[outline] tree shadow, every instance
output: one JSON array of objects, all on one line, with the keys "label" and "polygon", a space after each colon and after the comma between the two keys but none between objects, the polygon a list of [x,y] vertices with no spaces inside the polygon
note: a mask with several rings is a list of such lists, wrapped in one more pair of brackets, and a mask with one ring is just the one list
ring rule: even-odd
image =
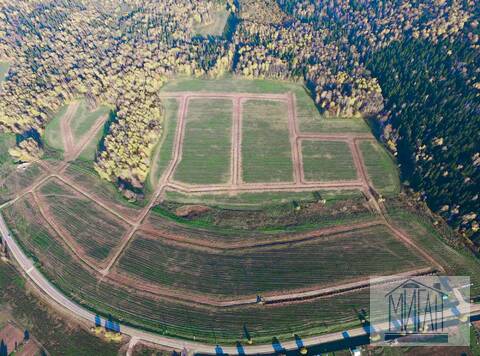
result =
[{"label": "tree shadow", "polygon": [[285,353],[285,349],[284,348],[281,344],[277,337],[274,337],[272,340],[272,346],[276,354],[283,353]]}]

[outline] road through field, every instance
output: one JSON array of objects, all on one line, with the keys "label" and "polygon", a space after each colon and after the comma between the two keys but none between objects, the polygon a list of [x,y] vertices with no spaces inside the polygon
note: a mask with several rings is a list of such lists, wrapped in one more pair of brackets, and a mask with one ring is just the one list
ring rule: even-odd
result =
[{"label": "road through field", "polygon": [[[67,312],[73,317],[78,320],[89,325],[93,326],[96,316],[95,314],[74,303],[67,298],[50,283],[35,267],[12,238],[3,218],[0,213],[0,232],[12,256],[28,279],[49,299],[58,307]],[[190,352],[203,353],[213,355],[218,355],[219,347],[224,354],[239,355],[239,348],[232,346],[226,346],[212,345],[180,339],[171,338],[148,332],[133,327],[121,325],[120,328],[122,333],[131,337],[139,341],[149,342],[163,346],[180,350],[185,348]],[[345,332],[336,332],[302,339],[302,344],[306,347],[315,346],[336,341],[345,340]],[[273,344],[253,345],[242,346],[245,355],[265,354],[276,353]],[[368,335],[364,328],[359,327],[347,331],[350,338]],[[471,318],[480,314],[480,305],[474,304],[461,303],[461,306],[469,306]],[[297,340],[282,343],[282,348],[286,350],[299,350]],[[444,314],[447,318],[453,316],[453,311],[449,310]],[[380,325],[386,329],[389,325]],[[107,320],[101,319],[103,325]]]},{"label": "road through field", "polygon": [[[294,97],[286,95],[237,93],[233,94],[207,93],[187,93],[164,94],[163,97],[172,97],[180,101],[172,158],[166,170],[160,179],[151,199],[137,217],[131,219],[116,211],[93,195],[85,191],[63,176],[62,171],[68,164],[68,159],[61,165],[61,169],[55,168],[55,174],[50,167],[48,175],[41,178],[14,199],[9,204],[34,191],[49,179],[55,177],[131,225],[130,229],[109,261],[106,268],[99,271],[106,279],[110,279],[108,275],[132,240],[136,232],[143,227],[144,220],[167,187],[190,193],[218,192],[267,191],[295,191],[325,189],[359,189],[365,192],[372,200],[376,201],[371,193],[372,187],[369,182],[361,155],[356,148],[356,139],[372,139],[372,135],[358,134],[307,134],[299,133],[296,119]],[[229,185],[195,186],[182,185],[171,179],[176,168],[181,159],[186,116],[188,109],[188,103],[191,98],[230,98],[236,102],[233,115],[237,117],[237,135],[241,135],[241,101],[253,99],[280,100],[289,102],[289,116],[293,121],[288,123],[293,141],[298,151],[294,170],[301,170],[301,155],[299,143],[302,139],[339,140],[353,142],[352,153],[360,179],[356,181],[348,182],[341,181],[321,183],[322,182],[304,183],[300,182],[286,183],[244,184],[241,180],[241,160],[237,159],[235,171],[236,181]],[[95,315],[67,299],[38,271],[12,238],[0,213],[0,230],[14,258],[23,270],[35,284],[41,290],[61,307],[66,309],[74,316],[88,323],[93,323]],[[215,346],[164,337],[125,326],[121,328],[124,333],[141,340],[179,349],[186,347],[197,352],[216,354]],[[344,293],[346,289],[359,288],[366,281],[358,281],[359,285],[345,284],[328,289],[323,288],[316,290],[288,293],[272,296],[272,303],[289,303],[298,299],[318,297],[330,293]],[[384,222],[404,243],[418,251],[435,266],[441,268],[434,258],[417,246],[408,236],[389,222],[378,207],[379,213]],[[305,346],[315,345],[324,342],[344,339],[339,332],[303,340]],[[269,345],[245,346],[245,354],[273,353],[273,346]],[[89,141],[85,139],[72,154],[70,159],[75,159]],[[239,158],[241,154],[241,140],[236,138],[237,147],[232,150]],[[282,345],[289,350],[299,349],[293,340]],[[224,347],[223,352],[237,355],[238,349],[234,347]],[[360,328],[349,331],[349,335],[364,335],[365,331]],[[87,135],[90,139],[102,123],[98,123]],[[430,273],[423,271],[409,271],[409,273]],[[67,147],[73,147],[70,142]],[[240,301],[229,301],[233,303]]]}]

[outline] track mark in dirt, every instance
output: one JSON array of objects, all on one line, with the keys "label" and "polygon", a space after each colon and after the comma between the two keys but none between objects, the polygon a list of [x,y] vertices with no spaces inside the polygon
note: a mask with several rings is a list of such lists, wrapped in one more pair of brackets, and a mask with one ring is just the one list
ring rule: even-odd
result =
[{"label": "track mark in dirt", "polygon": [[70,103],[65,114],[60,121],[60,127],[61,133],[64,149],[65,157],[68,157],[75,146],[73,136],[70,125],[73,118],[78,109],[79,105],[79,101],[75,101]]},{"label": "track mark in dirt", "polygon": [[189,185],[177,182],[169,182],[168,187],[179,192],[191,194],[212,193],[236,193],[247,192],[258,193],[267,192],[286,191],[299,192],[319,190],[342,190],[363,189],[363,182],[357,180],[355,181],[321,182],[310,182],[298,185],[294,183],[244,183],[234,187],[230,185],[205,185],[201,186]]},{"label": "track mark in dirt", "polygon": [[[240,307],[258,304],[257,295],[246,295],[236,299],[226,297],[218,298],[189,290],[174,289],[134,278],[122,272],[116,271],[109,276],[109,280],[117,284],[132,286],[137,289],[159,298],[176,301],[191,306],[200,306],[218,308],[227,308]],[[262,295],[262,300],[263,304],[287,304],[312,300],[312,299],[325,298],[353,292],[370,287],[372,279],[363,277],[351,280],[345,283],[327,286],[323,285],[318,285],[291,291],[280,291],[268,292]],[[390,283],[408,277],[433,274],[437,271],[433,268],[427,267],[403,272],[385,277],[378,277],[377,284]]]},{"label": "track mark in dirt", "polygon": [[99,117],[95,123],[88,131],[80,141],[75,146],[71,154],[67,156],[66,161],[73,161],[77,159],[83,151],[88,145],[105,123],[109,117],[106,115]]},{"label": "track mark in dirt", "polygon": [[291,155],[292,159],[293,171],[294,182],[297,186],[302,184],[302,166],[298,144],[297,139],[297,128],[296,123],[295,102],[293,93],[290,92],[287,96],[288,114],[288,120],[289,134],[291,146]]},{"label": "track mark in dirt", "polygon": [[255,241],[243,241],[228,243],[229,242],[207,240],[191,238],[186,235],[180,235],[177,233],[171,233],[166,230],[158,230],[146,224],[139,227],[139,231],[145,232],[155,238],[159,238],[170,241],[174,244],[178,244],[187,245],[191,248],[195,248],[200,250],[204,249],[218,253],[225,251],[232,251],[256,249],[276,246],[287,245],[306,242],[324,238],[328,236],[335,236],[341,234],[351,233],[377,226],[385,226],[385,222],[379,218],[375,220],[359,223],[353,226],[347,225],[342,225],[319,229],[303,233],[286,234],[282,236],[277,236],[267,237],[263,240]]},{"label": "track mark in dirt", "polygon": [[71,236],[58,226],[53,215],[48,211],[48,205],[40,199],[37,193],[33,190],[32,194],[34,202],[37,207],[40,214],[44,220],[54,231],[66,245],[72,254],[82,262],[92,269],[98,272],[99,268],[94,262],[89,259],[85,257],[84,251]]}]

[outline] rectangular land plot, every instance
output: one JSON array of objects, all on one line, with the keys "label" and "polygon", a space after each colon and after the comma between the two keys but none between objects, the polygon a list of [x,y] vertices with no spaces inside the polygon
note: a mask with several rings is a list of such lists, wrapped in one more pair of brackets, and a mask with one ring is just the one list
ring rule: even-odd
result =
[{"label": "rectangular land plot", "polygon": [[[315,195],[313,191],[297,192],[277,192],[239,193],[234,195],[224,194],[204,194],[198,195],[188,194],[172,191],[165,191],[165,200],[176,202],[183,204],[205,204],[211,206],[226,208],[246,209],[250,208],[255,210],[263,206],[269,206],[277,204],[285,204],[293,201],[300,202],[312,202],[316,200]],[[327,203],[345,199],[362,197],[361,193],[357,190],[348,191],[343,189],[342,191],[321,191],[321,195],[322,199],[326,199]]]},{"label": "rectangular land plot", "polygon": [[95,261],[102,262],[107,258],[112,250],[117,247],[123,236],[127,230],[127,224],[118,218],[103,209],[89,199],[77,193],[69,187],[56,180],[50,180],[40,187],[41,202],[45,204],[45,210],[65,237],[73,241],[83,250],[82,252],[86,257]]},{"label": "rectangular land plot", "polygon": [[178,92],[215,92],[238,93],[260,93],[258,94],[271,93],[282,94],[298,88],[304,89],[300,85],[282,81],[253,79],[252,80],[242,79],[238,79],[231,76],[226,76],[218,79],[181,79],[168,82],[161,90],[162,93]]},{"label": "rectangular land plot", "polygon": [[155,187],[170,163],[173,157],[174,141],[177,125],[177,120],[179,104],[177,100],[173,99],[165,99],[162,101],[165,111],[165,118],[163,128],[162,136],[155,149],[152,160],[152,165],[149,177],[150,186]]},{"label": "rectangular land plot", "polygon": [[140,278],[148,282],[175,289],[180,289],[208,294],[228,296],[255,295],[265,293],[341,284],[342,282],[362,279],[372,275],[385,275],[428,267],[428,263],[407,248],[403,243],[399,241],[383,225],[348,233],[326,236],[309,242],[287,243],[267,247],[231,250],[215,252],[168,243],[161,239],[151,238],[140,233],[125,252],[119,263],[119,268],[134,278]]},{"label": "rectangular land plot", "polygon": [[361,134],[370,133],[371,130],[363,118],[347,118],[325,117],[315,113],[311,115],[301,115],[301,112],[306,109],[298,108],[298,118],[300,130],[301,132],[316,133],[352,133]]},{"label": "rectangular land plot", "polygon": [[231,100],[219,99],[194,99],[189,102],[183,146],[182,157],[176,170],[174,175],[174,179],[185,183],[194,184],[205,184],[226,183],[230,180],[231,152],[231,144],[232,116],[233,104]]},{"label": "rectangular land plot", "polygon": [[243,181],[247,183],[278,182],[289,182],[293,180],[293,169],[291,147],[289,136],[288,115],[288,108],[287,103],[282,101],[260,100],[249,100],[243,103],[242,134],[242,159]]},{"label": "rectangular land plot", "polygon": [[45,142],[48,146],[52,148],[63,152],[65,148],[64,148],[61,131],[61,121],[64,117],[67,112],[69,105],[64,105],[52,118],[45,128],[45,135],[44,133]]},{"label": "rectangular land plot", "polygon": [[392,159],[383,147],[375,141],[360,141],[359,146],[369,176],[375,188],[381,193],[385,195],[390,195],[397,194],[400,189],[400,184],[397,167]]},{"label": "rectangular land plot", "polygon": [[330,141],[302,140],[302,150],[304,174],[306,181],[337,181],[354,180],[357,178],[357,174],[351,151],[347,142],[339,141]]}]

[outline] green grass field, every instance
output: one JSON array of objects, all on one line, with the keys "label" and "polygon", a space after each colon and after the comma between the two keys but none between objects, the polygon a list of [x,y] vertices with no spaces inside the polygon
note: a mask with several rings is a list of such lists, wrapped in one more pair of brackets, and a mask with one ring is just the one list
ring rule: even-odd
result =
[{"label": "green grass field", "polygon": [[126,224],[97,205],[89,199],[77,194],[68,187],[54,180],[51,180],[41,186],[40,191],[42,195],[42,199],[47,203],[48,209],[53,216],[58,226],[65,230],[68,234],[79,246],[83,251],[87,257],[100,262],[104,261],[108,256],[113,248],[117,247],[127,229]]},{"label": "green grass field", "polygon": [[[104,281],[99,282],[84,265],[80,264],[69,254],[59,238],[46,228],[46,224],[28,200],[21,200],[2,211],[15,237],[30,256],[34,256],[36,264],[49,279],[70,298],[87,307],[98,311],[103,315],[111,314],[136,326],[173,336],[192,339],[194,335],[198,341],[202,341],[233,344],[236,340],[244,340],[244,325],[256,343],[270,342],[273,334],[281,340],[292,339],[292,329],[303,338],[315,334],[343,330],[360,325],[355,310],[368,307],[368,291],[364,291],[288,305],[280,305],[268,307],[259,305],[227,309],[203,308],[196,306],[186,306],[173,300],[156,299]],[[447,247],[430,227],[418,221],[418,215],[398,216],[395,212],[394,217],[402,222],[402,227],[410,227],[421,245],[440,257],[447,266],[451,266],[448,272],[471,275],[475,284],[480,268],[473,256],[465,251],[458,251]],[[389,240],[383,241],[383,235],[373,234],[372,238],[381,240],[367,247],[362,243],[359,251],[367,250],[363,255],[355,250],[346,252],[353,256],[351,260],[354,265],[371,271],[372,263],[393,266],[399,257],[397,248],[391,251],[397,255],[388,261],[382,262],[385,256],[379,246],[391,246]],[[178,283],[201,283],[194,275],[198,272],[203,274],[215,261],[207,260],[205,265],[180,271]],[[336,266],[335,273],[341,273],[349,269],[350,261],[344,264],[332,258],[337,255],[331,253],[329,257],[332,269]],[[260,275],[247,280],[247,275],[238,275],[239,281],[245,281],[252,287],[257,279],[269,277],[256,267]],[[145,265],[145,256],[140,256],[139,270],[164,264],[156,257],[153,264],[149,262]],[[187,262],[168,256],[170,271],[176,266],[180,269]],[[309,249],[306,253],[312,254],[321,253],[318,249]],[[380,260],[369,258],[370,254],[380,255]],[[214,288],[219,289],[221,284],[216,280]],[[220,256],[220,263],[224,259],[230,256]],[[194,256],[197,261],[205,256]],[[266,260],[266,256],[260,255],[260,260]],[[179,252],[179,257],[189,249]],[[213,276],[206,276],[210,281]],[[424,228],[417,232],[419,226]],[[346,249],[348,245],[339,248]]]},{"label": "green grass field", "polygon": [[0,82],[4,81],[9,69],[10,65],[10,63],[6,62],[0,61]]},{"label": "green grass field", "polygon": [[78,143],[85,135],[88,131],[95,123],[99,118],[108,114],[110,110],[107,106],[102,106],[93,111],[89,110],[87,105],[86,100],[80,100],[80,104],[70,125],[75,142]]},{"label": "green grass field", "polygon": [[[293,201],[302,202],[311,202],[316,200],[313,192],[273,192],[251,193],[242,193],[234,195],[222,194],[203,194],[199,195],[187,194],[168,190],[165,194],[165,200],[172,201],[184,204],[204,204],[221,208],[230,209],[251,209],[256,210],[264,206],[268,206],[288,203]],[[327,204],[340,200],[352,198],[358,198],[362,196],[360,192],[356,190],[350,191],[320,191],[322,199],[327,199]]]},{"label": "green grass field", "polygon": [[376,142],[370,141],[361,141],[359,147],[363,156],[366,168],[369,176],[375,188],[383,195],[394,195],[399,193],[400,189],[399,173],[398,169],[393,160],[383,147]]},{"label": "green grass field", "polygon": [[[119,262],[119,267],[133,277],[141,279],[177,290],[194,291],[204,294],[228,297],[263,294],[270,292],[300,289],[315,286],[326,286],[377,274],[386,275],[395,272],[406,271],[429,266],[426,262],[411,252],[384,228],[381,226],[342,235],[327,236],[317,240],[303,243],[291,243],[269,247],[244,250],[226,251],[215,253],[167,243],[162,240],[139,234],[126,251]],[[367,268],[364,261],[370,261]]]},{"label": "green grass field", "polygon": [[63,152],[64,149],[61,132],[61,121],[68,109],[68,105],[64,105],[52,118],[46,126],[44,135],[45,143],[52,148],[59,151]]},{"label": "green grass field", "polygon": [[308,90],[300,83],[295,83],[283,81],[267,80],[252,80],[244,79],[232,76],[226,76],[223,78],[212,80],[184,78],[170,82],[161,90],[165,92],[192,91],[219,92],[237,92],[260,93],[272,93],[279,94],[291,92],[295,94],[297,105],[297,114],[300,131],[305,132],[346,133],[367,133],[371,131],[369,127],[363,119],[353,118],[325,118],[319,112]]},{"label": "green grass field", "polygon": [[230,179],[231,147],[232,112],[233,104],[231,100],[215,99],[217,100],[205,99],[196,99],[190,101],[186,120],[185,135],[183,146],[182,158],[174,174],[174,179],[183,182],[193,184],[204,184],[227,183]]},{"label": "green grass field", "polygon": [[106,181],[100,179],[93,167],[92,162],[87,162],[78,160],[69,164],[66,169],[65,174],[72,179],[74,183],[81,187],[85,191],[97,197],[105,203],[110,205],[111,207],[131,216],[137,214],[141,208],[141,204],[134,204],[127,201],[123,196],[116,186]]},{"label": "green grass field", "polygon": [[347,143],[343,142],[311,141],[304,140],[302,143],[302,152],[304,168],[304,173],[306,181],[324,181],[347,180],[353,180],[357,178],[357,175],[351,151]]},{"label": "green grass field", "polygon": [[300,118],[299,122],[301,131],[304,132],[336,133],[367,133],[371,132],[371,129],[363,119],[359,118],[351,119],[353,118],[327,118],[321,117],[319,121],[313,116],[307,116],[304,120]]},{"label": "green grass field", "polygon": [[283,102],[279,102],[263,100],[250,100],[244,103],[243,112],[242,149],[243,180],[248,183],[259,182],[288,182],[293,180],[293,168],[291,154],[291,147],[289,138],[288,117],[288,111],[287,104]]},{"label": "green grass field", "polygon": [[[104,105],[94,111],[90,111],[87,107],[86,100],[80,100],[79,106],[71,122],[71,127],[74,143],[78,143],[101,116],[107,115],[110,109]],[[64,150],[61,131],[61,122],[69,106],[65,105],[55,114],[46,127],[44,136],[46,144],[52,148],[62,151]],[[92,139],[91,145],[86,148],[82,154],[82,159],[87,159],[96,153],[96,147],[92,142],[98,138],[96,145],[101,137],[101,129],[93,141]]]},{"label": "green grass field", "polygon": [[217,9],[213,17],[213,21],[209,23],[205,24],[195,24],[193,29],[196,34],[203,36],[219,36],[223,34],[224,30],[228,17],[231,14],[223,7]]},{"label": "green grass field", "polygon": [[233,92],[264,93],[275,93],[279,94],[288,92],[299,88],[304,89],[301,85],[285,81],[265,80],[255,79],[257,80],[250,80],[237,78],[233,76],[228,75],[218,79],[200,79],[184,78],[169,82],[162,88],[162,92],[202,91],[207,92]]},{"label": "green grass field", "polygon": [[163,130],[161,139],[160,140],[153,152],[151,169],[149,175],[149,183],[151,187],[155,187],[171,161],[173,152],[173,145],[177,124],[178,109],[179,105],[177,100],[173,99],[166,99],[162,101],[165,111],[165,117]]},{"label": "green grass field", "polygon": [[256,342],[271,342],[273,334],[283,341],[292,338],[292,329],[304,338],[314,334],[336,331],[361,325],[354,310],[368,306],[368,293],[364,292],[354,293],[297,304],[277,306],[267,308],[257,305],[249,307],[224,309],[206,309],[196,306],[188,306],[169,300],[155,300],[146,295],[118,286],[112,285],[105,281],[99,282],[85,266],[77,262],[70,254],[57,236],[46,228],[46,224],[27,200],[17,202],[3,212],[15,238],[21,245],[23,250],[35,259],[36,264],[54,285],[78,303],[99,312],[104,316],[110,314],[133,325],[161,333],[167,336],[174,336],[192,339],[195,335],[196,341],[217,342],[233,344],[238,340],[245,340],[244,331],[245,326]]}]

